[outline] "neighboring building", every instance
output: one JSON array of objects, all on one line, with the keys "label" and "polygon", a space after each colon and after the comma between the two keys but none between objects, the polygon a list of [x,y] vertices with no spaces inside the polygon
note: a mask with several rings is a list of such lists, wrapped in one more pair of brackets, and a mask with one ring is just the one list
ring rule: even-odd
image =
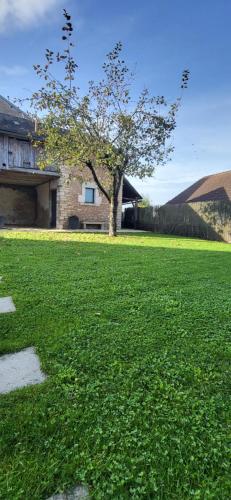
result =
[{"label": "neighboring building", "polygon": [[[34,122],[24,113],[6,99],[0,96],[0,217],[6,225],[70,228],[75,227],[79,222],[81,228],[107,229],[109,218],[109,204],[105,196],[101,193],[88,170],[82,172],[77,168],[69,168],[63,167],[59,172],[53,167],[48,167],[42,171],[36,165],[36,154],[30,142],[30,137],[34,132]],[[118,228],[121,228],[122,203],[133,202],[142,198],[124,177],[119,199],[118,222]]]},{"label": "neighboring building", "polygon": [[177,196],[161,207],[156,207],[138,208],[136,211],[130,208],[126,209],[124,220],[126,227],[136,227],[161,233],[174,234],[199,237],[214,240],[221,240],[231,242],[231,171],[227,171],[202,178]]},{"label": "neighboring building", "polygon": [[160,209],[161,220],[165,227],[167,232],[192,236],[197,236],[214,240],[223,240],[231,243],[231,170],[207,176],[201,179],[175,197]]}]

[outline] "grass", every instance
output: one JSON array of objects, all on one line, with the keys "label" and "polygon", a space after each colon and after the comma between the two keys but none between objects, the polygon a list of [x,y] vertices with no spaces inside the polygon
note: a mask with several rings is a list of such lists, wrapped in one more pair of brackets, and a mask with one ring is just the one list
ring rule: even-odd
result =
[{"label": "grass", "polygon": [[2,231],[0,235],[0,273],[4,278],[0,288],[1,296],[12,295],[17,309],[16,314],[0,315],[0,353],[7,353],[34,345],[39,353],[43,369],[49,376],[45,383],[0,396],[0,499],[43,500],[53,493],[80,484],[88,484],[93,499],[227,499],[231,496],[229,431],[230,417],[231,246],[222,243],[149,235],[123,235],[112,241],[106,235]]}]

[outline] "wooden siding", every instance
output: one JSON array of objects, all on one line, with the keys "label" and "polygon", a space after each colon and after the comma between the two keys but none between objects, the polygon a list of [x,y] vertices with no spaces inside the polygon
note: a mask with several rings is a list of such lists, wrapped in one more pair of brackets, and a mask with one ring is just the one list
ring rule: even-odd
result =
[{"label": "wooden siding", "polygon": [[29,141],[7,136],[2,135],[0,138],[0,167],[9,168],[21,168],[32,169],[36,168],[35,163],[35,154],[32,146]]}]

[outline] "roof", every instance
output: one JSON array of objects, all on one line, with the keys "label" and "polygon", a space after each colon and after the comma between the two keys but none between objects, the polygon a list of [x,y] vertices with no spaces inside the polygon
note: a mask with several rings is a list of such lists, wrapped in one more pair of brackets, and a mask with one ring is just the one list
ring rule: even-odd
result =
[{"label": "roof", "polygon": [[28,115],[22,111],[16,106],[2,96],[0,94],[0,132],[7,134],[9,133],[16,136],[22,137],[26,137],[34,131],[34,123],[32,119]]},{"label": "roof", "polygon": [[0,96],[0,112],[9,115],[16,117],[28,118],[28,116],[19,108],[1,95]]},{"label": "roof", "polygon": [[125,176],[123,182],[123,188],[122,203],[129,203],[129,202],[142,200],[142,197],[132,185]]},{"label": "roof", "polygon": [[197,202],[220,201],[231,202],[231,170],[219,173],[211,175],[204,177],[182,192],[174,198],[167,203],[169,204],[177,204]]}]

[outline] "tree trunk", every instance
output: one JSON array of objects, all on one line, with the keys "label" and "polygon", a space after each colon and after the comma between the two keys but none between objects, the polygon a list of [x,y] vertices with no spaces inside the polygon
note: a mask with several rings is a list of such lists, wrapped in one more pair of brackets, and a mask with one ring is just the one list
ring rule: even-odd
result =
[{"label": "tree trunk", "polygon": [[117,234],[117,220],[118,208],[119,202],[118,202],[121,185],[123,177],[123,170],[119,169],[112,174],[112,188],[110,192],[106,190],[100,181],[97,174],[96,170],[91,162],[87,160],[86,165],[92,173],[93,178],[101,192],[102,192],[110,204],[109,227],[109,236],[115,237]]},{"label": "tree trunk", "polygon": [[109,225],[109,236],[115,237],[117,234],[117,222],[118,204],[118,196],[113,195],[111,199],[110,206]]},{"label": "tree trunk", "polygon": [[118,170],[118,171],[114,173],[113,177],[113,181],[112,192],[110,200],[110,205],[109,226],[109,236],[113,237],[117,236],[117,218],[119,201],[118,201],[121,184],[123,176],[122,172]]}]

